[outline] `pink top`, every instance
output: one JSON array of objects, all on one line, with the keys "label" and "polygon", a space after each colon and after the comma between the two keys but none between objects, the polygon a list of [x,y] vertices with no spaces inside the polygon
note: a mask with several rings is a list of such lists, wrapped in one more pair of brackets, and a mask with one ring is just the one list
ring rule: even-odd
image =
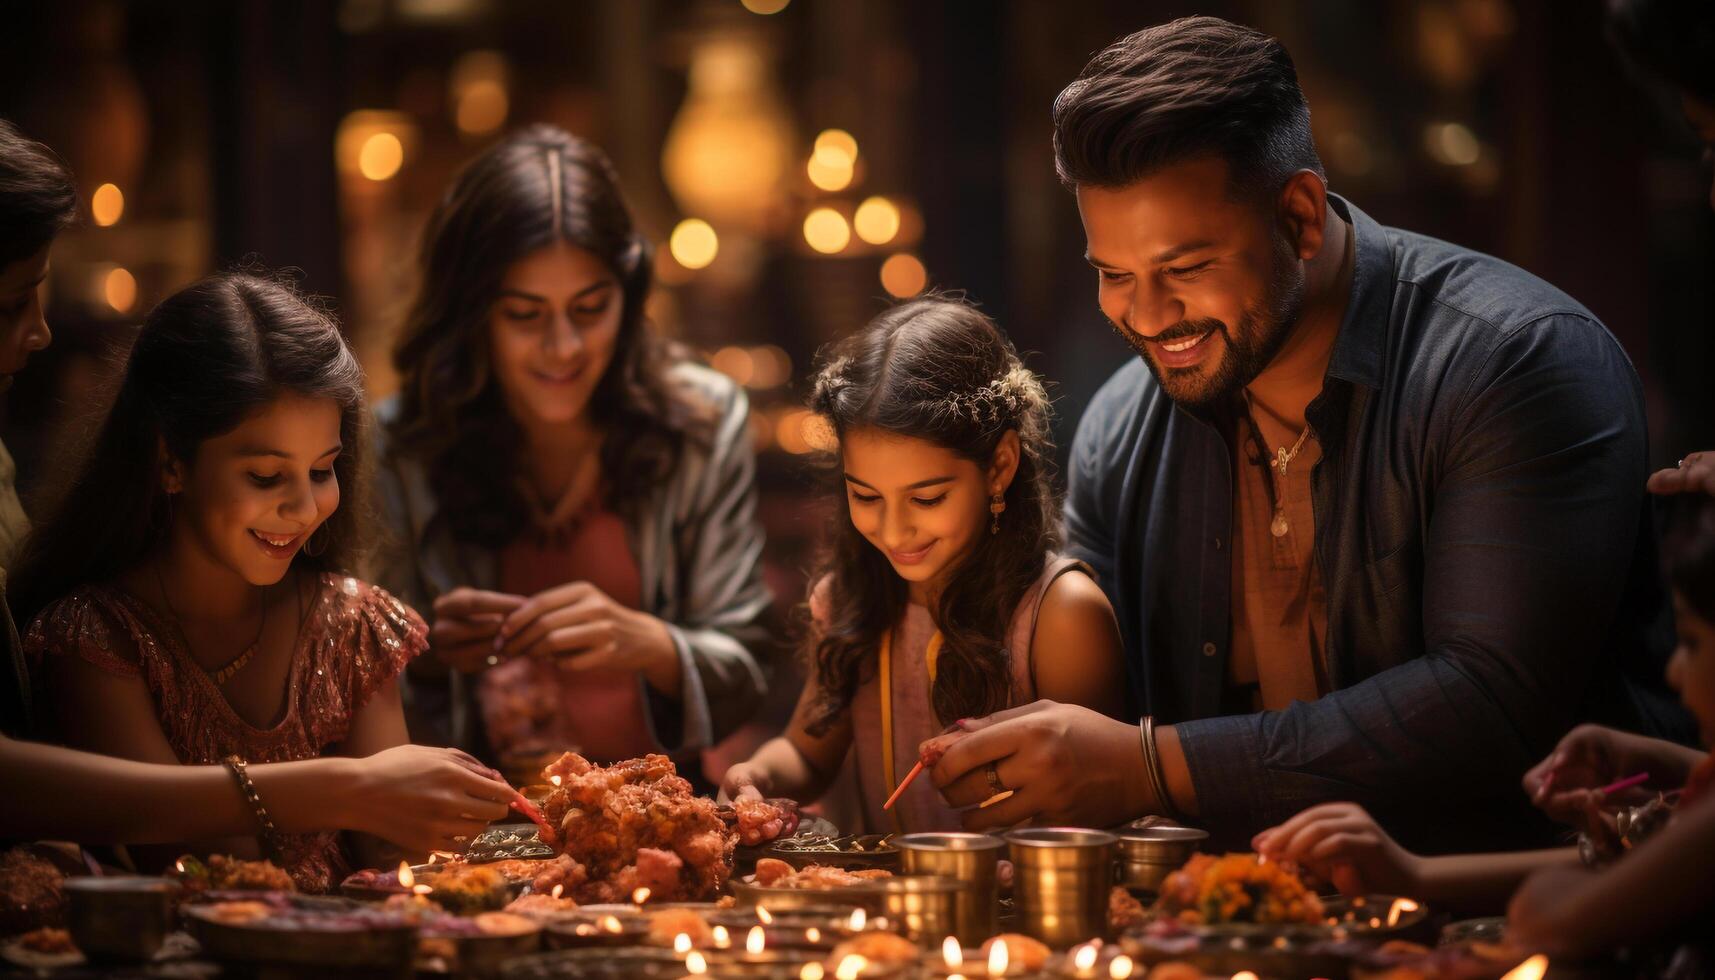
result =
[{"label": "pink top", "polygon": [[[534,658],[521,658],[491,668],[481,676],[477,691],[490,743],[496,753],[576,750],[601,764],[620,761],[660,750],[648,726],[642,684],[638,672],[629,670],[572,670],[560,664]],[[499,587],[502,591],[527,596],[574,581],[587,581],[617,602],[634,610],[642,606],[639,567],[620,516],[594,506],[562,531],[549,535],[525,533],[500,553]]]},{"label": "pink top", "polygon": [[[887,784],[882,748],[881,695],[878,675],[872,675],[859,686],[852,701],[853,754],[866,833],[894,832],[894,813],[906,832],[961,830],[959,812],[948,807],[927,777],[919,776],[888,812],[880,808],[896,787]],[[902,780],[917,761],[919,743],[942,732],[931,704],[926,654],[936,627],[927,608],[911,603],[894,633],[891,654],[892,709],[895,777]],[[1080,561],[1063,557],[1049,557],[1041,577],[1022,597],[1010,620],[1007,645],[1012,678],[1009,707],[1037,700],[1031,650],[1040,601],[1052,582],[1071,569],[1088,570]]]},{"label": "pink top", "polygon": [[[427,647],[427,629],[420,616],[384,590],[350,577],[323,573],[299,635],[290,671],[284,716],[271,728],[252,727],[233,710],[211,677],[191,657],[178,631],[149,605],[113,585],[86,586],[53,603],[33,621],[25,641],[25,654],[36,667],[48,656],[76,656],[102,670],[124,677],[141,677],[153,700],[165,737],[183,764],[217,764],[233,753],[254,764],[315,758],[346,739],[352,718],[371,696]],[[350,871],[336,831],[282,835],[285,867],[302,891],[326,891]]]}]

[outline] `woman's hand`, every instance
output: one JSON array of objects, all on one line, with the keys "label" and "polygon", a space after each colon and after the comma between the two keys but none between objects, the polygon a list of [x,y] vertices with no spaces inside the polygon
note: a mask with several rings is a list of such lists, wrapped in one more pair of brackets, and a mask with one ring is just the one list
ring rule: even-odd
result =
[{"label": "woman's hand", "polygon": [[1692,452],[1679,461],[1678,466],[1657,471],[1648,478],[1646,489],[1651,493],[1659,495],[1670,495],[1683,493],[1704,494],[1715,497],[1715,451]]},{"label": "woman's hand", "polygon": [[1421,859],[1397,844],[1363,808],[1351,802],[1318,805],[1303,811],[1281,825],[1258,834],[1251,842],[1258,853],[1271,859],[1298,863],[1332,884],[1344,895],[1386,894],[1413,895],[1420,893]]},{"label": "woman's hand", "polygon": [[728,803],[742,798],[765,799],[772,795],[772,775],[766,766],[753,760],[733,764],[728,770],[722,780],[717,802]]},{"label": "woman's hand", "polygon": [[355,788],[337,802],[351,811],[351,829],[387,840],[413,855],[424,855],[433,850],[463,851],[492,821],[506,816],[513,791],[500,775],[460,750],[403,744],[353,761],[356,767]]},{"label": "woman's hand", "polygon": [[496,660],[495,639],[506,616],[526,604],[525,597],[460,586],[437,597],[433,606],[433,621],[429,636],[431,650],[444,664],[463,673],[475,673],[484,670]]},{"label": "woman's hand", "polygon": [[505,616],[493,641],[493,651],[505,658],[529,656],[553,659],[567,669],[576,671],[599,669],[637,671],[660,693],[677,699],[681,693],[682,679],[678,653],[666,624],[652,615],[628,608],[587,582],[573,582],[531,596]]},{"label": "woman's hand", "polygon": [[[1549,756],[1525,774],[1522,786],[1533,803],[1550,817],[1588,833],[1606,835],[1612,833],[1603,811],[1613,805],[1631,805],[1643,802],[1655,794],[1648,786],[1660,788],[1681,786],[1700,757],[1694,750],[1663,741],[1593,725],[1580,725],[1565,736]],[[1611,797],[1601,792],[1602,787],[1644,771],[1651,777],[1644,786],[1631,788]]]}]

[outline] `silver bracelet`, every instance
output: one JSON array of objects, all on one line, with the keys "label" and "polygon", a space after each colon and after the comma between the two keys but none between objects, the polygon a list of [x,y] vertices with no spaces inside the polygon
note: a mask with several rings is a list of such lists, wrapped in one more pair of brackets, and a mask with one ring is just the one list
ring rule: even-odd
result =
[{"label": "silver bracelet", "polygon": [[1182,823],[1182,819],[1168,790],[1160,759],[1155,737],[1155,721],[1152,715],[1145,715],[1139,725],[1145,760],[1145,768],[1161,814]]}]

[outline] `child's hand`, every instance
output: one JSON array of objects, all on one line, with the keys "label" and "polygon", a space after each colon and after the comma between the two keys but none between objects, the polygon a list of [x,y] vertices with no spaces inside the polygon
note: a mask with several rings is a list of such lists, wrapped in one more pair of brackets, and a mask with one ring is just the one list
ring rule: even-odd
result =
[{"label": "child's hand", "polygon": [[765,767],[750,761],[735,764],[728,769],[722,781],[717,799],[717,803],[729,803],[741,798],[764,799],[769,795],[764,790],[772,781]]},{"label": "child's hand", "polygon": [[1558,954],[1570,943],[1578,940],[1568,933],[1564,919],[1573,901],[1580,897],[1582,889],[1591,879],[1594,872],[1582,867],[1568,866],[1541,870],[1530,875],[1514,894],[1508,906],[1507,936],[1512,941],[1529,950]]},{"label": "child's hand", "polygon": [[[1550,755],[1523,776],[1523,787],[1533,804],[1555,820],[1593,834],[1607,834],[1605,809],[1644,802],[1660,787],[1682,785],[1697,757],[1692,751],[1664,742],[1595,725],[1580,725],[1565,736]],[[1650,774],[1648,783],[1608,797],[1600,789],[1642,771]]]},{"label": "child's hand", "polygon": [[1333,884],[1344,895],[1384,894],[1411,895],[1419,892],[1420,859],[1397,844],[1363,808],[1350,802],[1319,805],[1303,811],[1279,826],[1258,834],[1251,843],[1257,852],[1273,860],[1297,862]]}]

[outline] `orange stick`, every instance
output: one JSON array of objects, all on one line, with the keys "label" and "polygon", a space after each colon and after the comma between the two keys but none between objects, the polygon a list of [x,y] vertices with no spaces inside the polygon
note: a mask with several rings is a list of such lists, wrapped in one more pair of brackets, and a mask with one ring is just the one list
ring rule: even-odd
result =
[{"label": "orange stick", "polygon": [[908,773],[884,804],[884,810],[890,810],[905,790],[922,771],[925,766],[920,759]]}]

